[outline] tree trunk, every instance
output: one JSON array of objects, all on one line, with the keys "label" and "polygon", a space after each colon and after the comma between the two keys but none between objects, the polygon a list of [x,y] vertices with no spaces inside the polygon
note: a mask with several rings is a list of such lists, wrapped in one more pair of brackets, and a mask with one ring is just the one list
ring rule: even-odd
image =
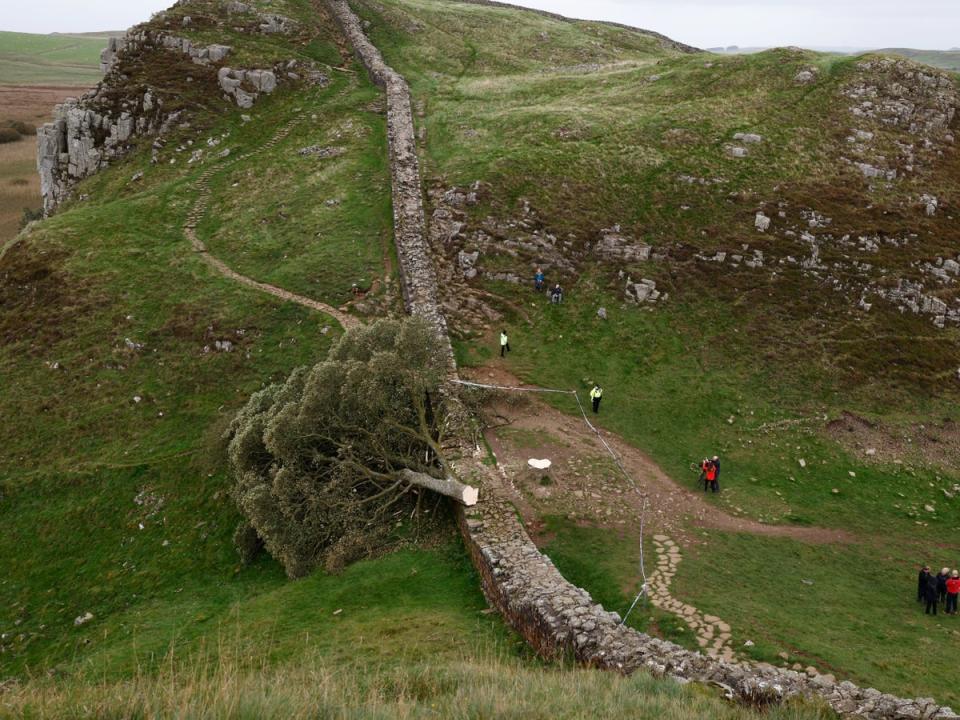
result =
[{"label": "tree trunk", "polygon": [[479,491],[474,487],[460,483],[452,478],[438,479],[424,473],[415,472],[409,469],[405,469],[400,472],[400,476],[408,482],[414,485],[425,488],[454,499],[466,506],[472,506],[477,503]]}]

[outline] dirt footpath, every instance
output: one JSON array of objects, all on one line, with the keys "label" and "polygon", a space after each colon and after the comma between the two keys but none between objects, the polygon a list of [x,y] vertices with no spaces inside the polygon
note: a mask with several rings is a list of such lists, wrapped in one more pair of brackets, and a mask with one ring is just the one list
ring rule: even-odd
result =
[{"label": "dirt footpath", "polygon": [[[604,439],[620,457],[621,462],[638,486],[635,490],[618,469],[603,445],[579,415],[566,414],[546,404],[535,394],[513,393],[508,396],[499,396],[487,407],[491,426],[484,432],[520,509],[535,533],[539,517],[549,514],[562,515],[608,527],[626,529],[636,524],[646,495],[648,506],[646,522],[651,532],[668,535],[680,541],[688,540],[691,529],[702,528],[789,538],[813,543],[854,542],[854,537],[843,530],[766,524],[730,515],[704,500],[703,494],[679,485],[666,475],[650,458],[615,435],[602,430]],[[502,368],[476,369],[469,379],[490,384],[520,386],[519,381]],[[535,470],[527,464],[530,458],[551,460],[552,466],[546,471]],[[577,412],[575,402],[571,396],[571,412]]]}]

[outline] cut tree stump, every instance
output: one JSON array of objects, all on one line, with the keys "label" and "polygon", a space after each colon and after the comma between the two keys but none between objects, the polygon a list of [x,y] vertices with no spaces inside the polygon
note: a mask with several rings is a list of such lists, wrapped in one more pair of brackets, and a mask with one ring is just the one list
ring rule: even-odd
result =
[{"label": "cut tree stump", "polygon": [[463,484],[452,478],[441,479],[433,477],[427,474],[405,469],[400,474],[402,478],[414,485],[425,488],[454,499],[466,506],[472,506],[477,503],[479,492],[477,488]]}]

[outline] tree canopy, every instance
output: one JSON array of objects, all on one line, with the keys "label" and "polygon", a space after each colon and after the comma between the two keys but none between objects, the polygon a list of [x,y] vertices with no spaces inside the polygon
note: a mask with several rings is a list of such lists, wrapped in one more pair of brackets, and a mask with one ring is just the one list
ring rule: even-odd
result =
[{"label": "tree canopy", "polygon": [[447,369],[445,354],[428,325],[418,319],[386,320],[347,331],[331,349],[326,359],[311,368],[297,368],[286,381],[255,392],[229,428],[229,458],[235,481],[232,494],[249,525],[237,534],[249,548],[253,532],[291,577],[301,577],[332,558],[362,554],[371,536],[383,531],[390,512],[408,493],[413,473],[446,478],[447,471],[441,450],[443,411],[440,389]]}]

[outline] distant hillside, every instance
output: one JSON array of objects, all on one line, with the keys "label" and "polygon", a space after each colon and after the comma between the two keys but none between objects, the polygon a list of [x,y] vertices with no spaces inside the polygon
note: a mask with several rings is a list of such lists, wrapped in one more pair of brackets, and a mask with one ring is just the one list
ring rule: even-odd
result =
[{"label": "distant hillside", "polygon": [[918,62],[945,69],[960,72],[960,49],[955,48],[948,51],[930,50],[921,50],[905,48],[889,48],[878,51],[879,52],[898,55],[912,59]]},{"label": "distant hillside", "polygon": [[[854,55],[866,52],[874,52],[902,56],[935,67],[955,71],[960,71],[960,49],[952,48],[946,51],[940,50],[923,50],[908,48],[886,48],[874,50],[862,48],[818,47],[805,48],[813,51],[845,55]],[[734,45],[723,47],[712,47],[707,49],[708,52],[727,55],[748,55],[771,49],[771,47],[761,46],[742,47]]]},{"label": "distant hillside", "polygon": [[0,82],[10,85],[62,85],[91,86],[100,80],[99,56],[110,33],[77,35],[46,35],[0,31]]}]

